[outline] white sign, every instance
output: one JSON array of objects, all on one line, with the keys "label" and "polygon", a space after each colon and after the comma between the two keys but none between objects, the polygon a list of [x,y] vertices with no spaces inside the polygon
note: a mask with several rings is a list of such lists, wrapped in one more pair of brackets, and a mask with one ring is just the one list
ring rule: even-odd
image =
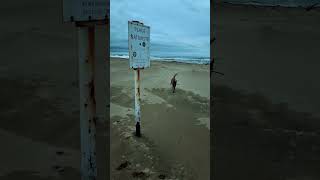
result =
[{"label": "white sign", "polygon": [[150,50],[149,52],[150,44],[150,27],[148,26],[143,25],[143,24],[136,21],[129,21],[128,24],[128,38],[129,54],[130,68],[143,68],[150,67]]},{"label": "white sign", "polygon": [[87,21],[94,21],[105,20],[108,16],[109,18],[109,0],[63,0],[63,18],[64,22]]}]

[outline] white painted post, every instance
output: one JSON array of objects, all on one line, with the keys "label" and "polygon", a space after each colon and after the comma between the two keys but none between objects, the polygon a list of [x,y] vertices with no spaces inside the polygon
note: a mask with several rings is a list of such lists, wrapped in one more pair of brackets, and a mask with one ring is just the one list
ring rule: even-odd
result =
[{"label": "white painted post", "polygon": [[[95,67],[94,69],[95,59],[94,55],[95,53],[94,41],[95,37],[95,26],[100,25],[107,25],[109,22],[109,13],[110,5],[109,0],[63,0],[63,21],[66,23],[75,23],[78,29],[78,41],[79,75],[80,103],[80,117],[81,149],[81,180],[96,180],[97,178],[96,144],[96,124],[97,120],[96,103],[95,78]],[[99,162],[99,166],[102,165],[103,157]],[[105,173],[99,173],[99,178]]]},{"label": "white painted post", "polygon": [[140,69],[138,68],[134,70],[135,87],[135,114],[136,130],[136,136],[140,137],[141,136],[140,123],[141,112],[140,111],[140,100],[141,102],[140,95]]},{"label": "white painted post", "polygon": [[94,58],[94,42],[95,30],[94,26],[87,27],[85,26],[78,27],[79,59],[79,78],[80,100],[80,121],[81,143],[81,174],[82,180],[96,180],[97,175],[96,158],[96,146],[95,142],[96,132],[96,122],[97,118],[96,113],[95,87],[94,82]]}]

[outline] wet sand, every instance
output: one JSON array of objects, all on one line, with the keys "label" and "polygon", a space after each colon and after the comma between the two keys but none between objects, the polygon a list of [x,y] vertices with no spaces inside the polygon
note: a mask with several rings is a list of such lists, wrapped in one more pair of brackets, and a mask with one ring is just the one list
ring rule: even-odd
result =
[{"label": "wet sand", "polygon": [[[142,103],[141,110],[142,138],[138,138],[133,135],[135,130],[134,113],[134,87],[133,70],[129,69],[128,60],[123,60],[112,58],[110,68],[111,74],[111,107],[110,111],[111,119],[111,179],[132,178],[134,172],[142,172],[141,177],[154,179],[158,179],[159,175],[163,175],[170,179],[209,179],[210,170],[209,137],[210,133],[209,128],[209,65],[202,65],[167,62],[161,62],[151,61],[151,68],[142,70],[141,75],[141,95]],[[176,93],[172,93],[170,85],[170,80],[175,73],[178,73],[177,77],[178,83]],[[120,170],[115,170],[118,166],[126,161],[130,162],[128,166]]]},{"label": "wet sand", "polygon": [[214,179],[263,180],[292,179],[296,180],[309,179],[320,179],[318,168],[320,164],[320,147],[319,143],[320,135],[319,130],[320,126],[319,109],[320,105],[318,100],[320,87],[318,80],[320,76],[318,69],[320,65],[318,61],[319,55],[320,26],[318,22],[320,15],[319,9],[306,11],[302,8],[265,7],[241,5],[233,5],[225,3],[214,4],[214,26],[216,39],[212,53],[215,58],[215,70],[223,73],[226,75],[213,74],[211,80],[211,99],[213,103],[211,112],[213,133],[211,154],[214,158],[212,170]]}]

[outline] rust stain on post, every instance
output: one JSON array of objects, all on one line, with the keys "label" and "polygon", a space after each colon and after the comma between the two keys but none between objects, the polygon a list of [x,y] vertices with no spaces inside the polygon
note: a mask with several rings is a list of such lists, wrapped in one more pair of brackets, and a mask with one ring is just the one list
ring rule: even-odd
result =
[{"label": "rust stain on post", "polygon": [[140,100],[140,70],[138,67],[137,72],[137,82],[138,86],[137,89],[138,97]]},{"label": "rust stain on post", "polygon": [[91,62],[93,66],[92,67],[94,68],[94,54],[95,52],[94,53],[95,45],[94,45],[95,31],[94,33],[95,29],[94,27],[88,27],[88,43],[89,45],[88,49],[88,53],[90,64]]},{"label": "rust stain on post", "polygon": [[140,136],[140,120],[141,116],[140,109],[140,72],[139,68],[138,68],[134,70],[135,87],[135,113],[136,129],[136,134],[139,138]]},{"label": "rust stain on post", "polygon": [[88,27],[88,39],[89,45],[88,49],[89,65],[89,71],[90,71],[89,75],[91,76],[88,88],[90,103],[91,116],[89,116],[89,131],[90,143],[91,147],[89,157],[89,172],[92,172],[92,178],[95,179],[95,175],[93,175],[94,174],[96,173],[96,158],[94,154],[96,150],[95,145],[96,123],[94,122],[96,118],[96,109],[95,88],[95,80],[94,82],[95,76],[95,48],[94,44],[95,32],[94,33],[95,29],[94,27]]},{"label": "rust stain on post", "polygon": [[92,104],[92,110],[94,114],[96,110],[95,90],[95,81],[94,83],[95,75],[95,61],[94,63],[95,55],[95,46],[94,42],[95,38],[95,28],[91,26],[92,27],[88,27],[89,34],[88,37],[89,46],[88,50],[89,62],[91,70],[91,80],[89,84],[90,100]]},{"label": "rust stain on post", "polygon": [[93,118],[93,122],[96,126],[97,120],[99,118],[96,117]]},{"label": "rust stain on post", "polygon": [[81,137],[81,151],[83,155],[81,161],[81,168],[82,180],[92,180],[96,179],[97,174],[96,163],[96,106],[95,80],[95,48],[94,44],[95,36],[95,27],[79,27],[79,76],[80,84],[79,82],[80,92],[80,115]]},{"label": "rust stain on post", "polygon": [[139,117],[140,111],[140,74],[139,69],[136,69],[134,73],[135,73],[135,104],[136,118],[139,122],[140,119],[140,115]]},{"label": "rust stain on post", "polygon": [[92,79],[89,84],[89,86],[90,92],[89,90],[90,94],[90,100],[92,104],[93,112],[95,112],[96,108],[96,103],[95,94],[95,90],[94,79]]}]

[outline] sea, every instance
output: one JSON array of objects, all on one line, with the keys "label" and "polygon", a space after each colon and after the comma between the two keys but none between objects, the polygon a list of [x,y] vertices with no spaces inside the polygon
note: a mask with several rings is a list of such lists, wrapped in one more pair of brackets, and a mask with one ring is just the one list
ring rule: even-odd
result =
[{"label": "sea", "polygon": [[275,6],[294,7],[300,7],[298,6],[305,7],[310,6],[317,3],[319,3],[319,4],[317,4],[317,7],[320,7],[320,2],[320,0],[219,0],[222,2],[226,2],[236,4],[248,4],[266,6]]},{"label": "sea", "polygon": [[[174,54],[170,53],[168,56],[168,53],[162,52],[164,53],[154,53],[154,55],[151,51],[150,60],[151,61],[157,61],[176,62],[180,63],[199,64],[209,64],[210,62],[210,58],[208,57],[202,56],[198,56],[190,55],[187,53],[180,53]],[[122,52],[112,51],[112,49],[111,47],[110,57],[115,57],[125,59],[129,59],[128,52],[120,51]]]}]

